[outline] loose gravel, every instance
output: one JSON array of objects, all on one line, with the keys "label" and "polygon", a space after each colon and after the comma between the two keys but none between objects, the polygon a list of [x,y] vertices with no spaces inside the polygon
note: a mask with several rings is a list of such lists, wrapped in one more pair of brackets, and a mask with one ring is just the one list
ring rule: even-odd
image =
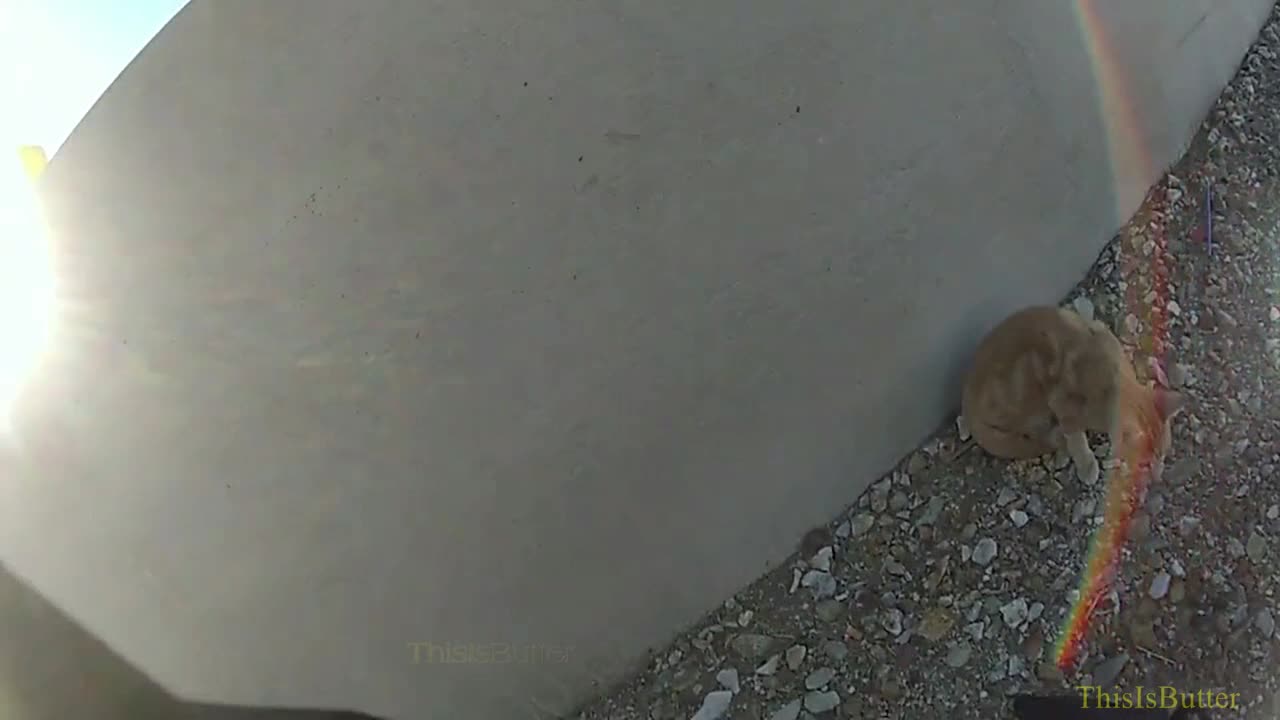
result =
[{"label": "loose gravel", "polygon": [[1171,348],[1164,368],[1168,383],[1189,394],[1189,409],[1175,422],[1174,447],[1161,482],[1152,487],[1132,529],[1116,590],[1099,606],[1079,670],[1065,678],[1049,657],[1077,588],[1090,533],[1101,521],[1104,482],[1087,487],[1076,480],[1067,456],[1010,463],[986,457],[957,426],[937,435],[872,486],[830,525],[807,534],[793,560],[756,581],[655,657],[644,672],[581,711],[581,720],[741,720],[997,718],[1010,691],[1069,691],[1080,684],[1129,687],[1163,684],[1240,693],[1244,708],[1223,717],[1280,717],[1280,679],[1276,561],[1280,548],[1280,264],[1280,17],[1278,9],[1208,117],[1185,157],[1152,189],[1140,211],[1105,248],[1095,266],[1065,303],[1107,321],[1135,353],[1140,375],[1147,366],[1153,302],[1164,302]]}]

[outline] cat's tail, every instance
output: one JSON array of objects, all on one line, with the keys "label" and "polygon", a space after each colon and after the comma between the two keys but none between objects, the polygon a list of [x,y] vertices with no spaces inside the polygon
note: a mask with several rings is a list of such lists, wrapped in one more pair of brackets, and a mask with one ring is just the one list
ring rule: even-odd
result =
[{"label": "cat's tail", "polygon": [[1005,459],[1027,459],[1039,457],[1053,452],[1055,448],[1047,439],[1009,431],[994,426],[972,417],[965,418],[970,433],[979,446],[994,456]]}]

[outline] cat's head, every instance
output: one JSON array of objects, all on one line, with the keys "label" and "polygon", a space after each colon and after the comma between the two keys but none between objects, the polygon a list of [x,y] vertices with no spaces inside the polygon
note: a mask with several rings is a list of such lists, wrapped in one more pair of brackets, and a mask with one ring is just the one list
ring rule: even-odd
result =
[{"label": "cat's head", "polygon": [[1124,460],[1131,466],[1136,463],[1140,466],[1149,464],[1154,479],[1160,479],[1164,464],[1172,443],[1171,422],[1185,407],[1185,395],[1157,384],[1145,385],[1135,385],[1125,394],[1124,401],[1119,408],[1119,438],[1120,447],[1115,449],[1123,453]]}]

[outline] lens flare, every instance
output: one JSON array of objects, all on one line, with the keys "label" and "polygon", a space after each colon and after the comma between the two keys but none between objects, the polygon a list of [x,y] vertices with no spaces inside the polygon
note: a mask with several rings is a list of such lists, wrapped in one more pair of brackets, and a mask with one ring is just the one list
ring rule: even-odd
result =
[{"label": "lens flare", "polygon": [[14,403],[46,347],[52,327],[54,278],[47,232],[35,188],[27,173],[23,172],[24,163],[9,162],[0,175],[0,422],[6,431]]}]

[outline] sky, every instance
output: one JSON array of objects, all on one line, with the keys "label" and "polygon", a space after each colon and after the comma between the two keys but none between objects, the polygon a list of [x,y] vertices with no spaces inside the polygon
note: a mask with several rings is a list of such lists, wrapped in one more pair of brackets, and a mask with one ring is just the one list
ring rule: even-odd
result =
[{"label": "sky", "polygon": [[0,150],[11,164],[17,145],[41,145],[50,157],[117,76],[187,0],[0,0]]}]

